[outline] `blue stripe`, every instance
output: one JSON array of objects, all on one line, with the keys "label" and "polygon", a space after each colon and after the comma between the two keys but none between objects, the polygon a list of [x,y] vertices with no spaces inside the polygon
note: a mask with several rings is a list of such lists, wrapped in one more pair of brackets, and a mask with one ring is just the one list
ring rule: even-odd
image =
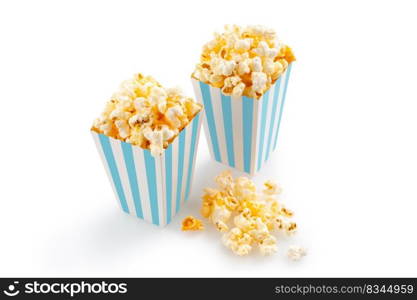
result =
[{"label": "blue stripe", "polygon": [[272,139],[273,131],[275,124],[275,119],[277,111],[278,103],[278,98],[281,81],[280,77],[277,82],[275,84],[273,101],[273,105],[271,115],[271,120],[269,132],[267,149],[267,153],[264,161],[268,160],[269,156],[271,152]]},{"label": "blue stripe", "polygon": [[202,95],[205,112],[209,129],[210,139],[211,137],[212,146],[215,158],[218,162],[221,162],[221,158],[219,148],[216,127],[214,117],[212,104],[209,86],[203,82],[199,82]]},{"label": "blue stripe", "polygon": [[287,69],[286,80],[283,92],[279,115],[277,132],[276,133],[274,144],[274,149],[276,148],[277,144],[277,139],[280,126],[281,119],[283,110],[283,107],[285,100],[288,84],[289,79],[292,66],[292,64],[290,64]]},{"label": "blue stripe", "polygon": [[143,214],[142,210],[140,197],[138,184],[137,181],[136,171],[134,161],[131,144],[125,143],[126,142],[121,142],[122,149],[126,168],[127,170],[130,186],[130,188],[134,202],[137,217],[142,218],[143,218]]},{"label": "blue stripe", "polygon": [[153,156],[151,154],[149,150],[144,150],[144,157],[145,163],[148,188],[150,202],[152,219],[152,223],[159,226],[158,204],[157,201],[157,184],[156,179],[155,160]]},{"label": "blue stripe", "polygon": [[263,95],[262,104],[261,124],[260,133],[259,145],[258,160],[258,165],[257,169],[259,170],[261,167],[262,160],[265,135],[265,131],[267,115],[267,111],[269,99],[270,90],[269,90]]},{"label": "blue stripe", "polygon": [[109,139],[106,135],[98,134],[100,142],[110,170],[115,188],[122,208],[126,213],[129,213],[129,211],[120,178],[116,163],[114,157],[111,147]]},{"label": "blue stripe", "polygon": [[232,115],[231,102],[231,98],[232,97],[221,94],[222,109],[223,117],[223,121],[225,133],[225,137],[227,148],[227,153],[229,165],[232,167],[235,167],[234,152],[233,134],[232,125]]},{"label": "blue stripe", "polygon": [[195,163],[194,156],[195,150],[197,146],[196,144],[197,134],[199,123],[200,113],[194,117],[194,118],[192,126],[192,133],[191,144],[190,155],[189,159],[188,170],[186,186],[185,201],[187,201],[189,195],[192,176],[192,172],[194,163]]},{"label": "blue stripe", "polygon": [[176,212],[178,212],[180,207],[182,187],[183,171],[184,158],[185,142],[185,133],[186,129],[183,129],[179,135],[179,140],[178,161],[178,168],[177,181],[176,202]]},{"label": "blue stripe", "polygon": [[167,224],[170,223],[171,219],[172,209],[172,143],[165,151],[165,162],[166,182],[166,191],[167,211]]},{"label": "blue stripe", "polygon": [[244,171],[250,174],[251,160],[252,134],[253,120],[253,101],[257,101],[256,100],[244,96],[242,99],[242,109],[243,115],[242,113],[243,133],[243,145],[244,167]]}]

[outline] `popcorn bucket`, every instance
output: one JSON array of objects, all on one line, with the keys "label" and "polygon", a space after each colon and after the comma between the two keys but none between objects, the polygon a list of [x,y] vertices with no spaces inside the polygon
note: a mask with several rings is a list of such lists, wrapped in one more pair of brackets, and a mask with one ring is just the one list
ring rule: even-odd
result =
[{"label": "popcorn bucket", "polygon": [[204,129],[212,158],[219,162],[252,175],[258,172],[276,148],[278,135],[292,63],[287,69],[259,100],[246,97],[227,96],[222,93],[220,88],[216,88],[197,80],[192,79],[194,89],[196,97],[205,107]]},{"label": "popcorn bucket", "polygon": [[164,151],[162,155],[156,158],[152,156],[150,150],[146,149],[91,131],[95,142],[119,204],[124,212],[145,220],[161,227],[169,223],[173,217],[188,198],[191,188],[202,117],[200,111]]}]

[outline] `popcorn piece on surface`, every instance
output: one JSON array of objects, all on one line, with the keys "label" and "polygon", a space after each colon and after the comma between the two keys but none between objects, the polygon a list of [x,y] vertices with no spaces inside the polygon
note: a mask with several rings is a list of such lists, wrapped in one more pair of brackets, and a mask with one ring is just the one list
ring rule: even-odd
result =
[{"label": "popcorn piece on surface", "polygon": [[[227,95],[252,97],[257,99],[261,97],[281,75],[286,69],[291,62],[295,61],[295,57],[290,47],[283,44],[279,41],[274,30],[261,26],[250,26],[242,27],[235,25],[230,26],[226,24],[224,32],[220,34],[216,33],[213,40],[204,45],[200,60],[195,69],[192,75],[193,78],[206,83],[214,87],[221,88],[222,92]],[[239,78],[239,81],[231,84],[229,78]]]},{"label": "popcorn piece on surface", "polygon": [[[153,77],[137,74],[132,79],[124,81],[121,85],[119,91],[116,92],[108,102],[99,118],[94,121],[92,130],[146,149],[150,149],[153,156],[159,156],[167,146],[172,142],[179,133],[194,117],[203,107],[191,98],[185,97],[179,88],[163,88]],[[229,66],[230,62],[225,64]]]},{"label": "popcorn piece on surface", "polygon": [[227,232],[229,229],[226,223],[225,223],[221,221],[216,221],[214,224],[217,230],[221,232]]},{"label": "popcorn piece on surface", "polygon": [[227,233],[223,235],[223,242],[225,246],[229,248],[236,254],[240,256],[246,255],[249,254],[252,248],[251,244],[252,240],[251,236],[246,233],[241,231],[239,228],[236,227],[232,229]]},{"label": "popcorn piece on surface", "polygon": [[297,261],[307,254],[307,250],[302,247],[294,245],[293,245],[289,247],[287,254],[288,258],[294,261]]},{"label": "popcorn piece on surface", "polygon": [[259,248],[262,255],[271,255],[277,252],[277,246],[276,244],[277,242],[275,237],[271,235],[269,235],[263,239],[259,244]]},{"label": "popcorn piece on surface", "polygon": [[[279,187],[271,181],[266,181],[264,184],[265,188],[262,193],[257,193],[255,185],[253,181],[246,177],[233,178],[230,171],[224,171],[215,178],[218,188],[206,188],[202,197],[202,203],[201,214],[211,222],[217,230],[223,233],[222,239],[225,246],[230,249],[236,254],[240,256],[249,254],[254,246],[258,246],[262,255],[271,255],[277,251],[277,239],[271,234],[275,231],[281,231],[289,235],[295,233],[297,228],[297,224],[290,220],[294,213],[278,202],[277,196],[281,191]],[[235,226],[228,230],[232,224]]]},{"label": "popcorn piece on surface", "polygon": [[265,189],[263,191],[265,194],[270,195],[279,194],[281,193],[281,189],[277,184],[270,180],[269,180],[264,183]]},{"label": "popcorn piece on surface", "polygon": [[187,216],[182,222],[182,230],[185,231],[192,231],[203,230],[204,228],[202,221],[193,217],[194,216]]}]

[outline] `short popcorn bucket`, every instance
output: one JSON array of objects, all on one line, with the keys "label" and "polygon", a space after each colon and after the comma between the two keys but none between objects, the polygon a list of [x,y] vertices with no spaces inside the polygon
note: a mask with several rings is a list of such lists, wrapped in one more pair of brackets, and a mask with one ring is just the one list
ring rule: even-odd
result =
[{"label": "short popcorn bucket", "polygon": [[227,96],[222,93],[220,88],[216,88],[197,80],[192,79],[195,95],[199,102],[203,104],[205,108],[204,129],[212,158],[219,162],[246,173],[253,175],[260,170],[277,146],[278,136],[292,64],[289,64],[287,69],[259,100],[243,96]]},{"label": "short popcorn bucket", "polygon": [[179,134],[160,156],[155,158],[151,155],[151,151],[96,132],[92,130],[92,135],[95,142],[116,197],[117,201],[124,212],[161,227],[170,223],[173,217],[187,200],[191,189],[202,118],[200,111],[193,119]]}]

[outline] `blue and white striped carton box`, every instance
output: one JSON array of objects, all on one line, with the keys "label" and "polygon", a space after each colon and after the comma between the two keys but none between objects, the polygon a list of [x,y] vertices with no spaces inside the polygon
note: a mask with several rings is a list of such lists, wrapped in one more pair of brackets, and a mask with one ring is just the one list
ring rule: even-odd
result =
[{"label": "blue and white striped carton box", "polygon": [[191,79],[196,97],[205,107],[204,129],[212,158],[219,162],[252,175],[258,172],[276,148],[278,135],[288,83],[291,71],[292,63],[287,69],[263,96],[258,100],[253,98],[228,96],[222,94],[221,89],[213,87],[200,81]]},{"label": "blue and white striped carton box", "polygon": [[151,155],[150,151],[110,137],[91,131],[95,142],[116,197],[117,201],[124,212],[152,223],[160,227],[170,223],[173,217],[188,198],[191,188],[201,126],[202,112],[199,112],[164,151],[162,155],[156,158]]}]

